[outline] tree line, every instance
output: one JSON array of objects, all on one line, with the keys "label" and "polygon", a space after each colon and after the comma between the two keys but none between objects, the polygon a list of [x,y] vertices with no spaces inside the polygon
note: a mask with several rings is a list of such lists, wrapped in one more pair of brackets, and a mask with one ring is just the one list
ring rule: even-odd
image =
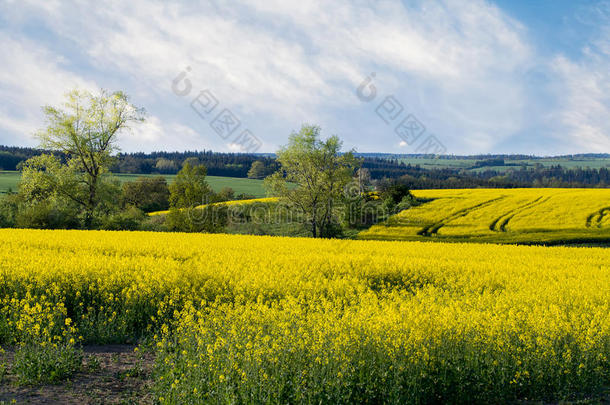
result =
[{"label": "tree line", "polygon": [[[457,188],[484,187],[496,188],[535,187],[608,187],[610,183],[610,168],[567,168],[559,164],[551,166],[534,165],[533,167],[505,164],[503,158],[491,158],[476,162],[475,166],[484,169],[476,172],[453,168],[424,168],[418,165],[406,164],[397,158],[389,158],[366,154],[356,154],[362,161],[362,167],[367,169],[372,180],[393,179],[401,179],[414,188],[420,189],[431,188]],[[208,175],[244,178],[263,178],[279,170],[279,164],[275,156],[232,153],[221,153],[209,151],[187,151],[181,152],[128,153],[119,153],[111,157],[108,171],[114,173],[137,174],[177,174],[182,168],[185,161],[192,158],[206,166]],[[43,154],[52,154],[61,159],[65,159],[63,152],[40,149],[0,146],[0,170],[19,170],[27,159]],[[490,166],[508,166],[504,171],[488,168]],[[254,164],[256,170],[250,173]]]},{"label": "tree line", "polygon": [[[111,176],[112,167],[117,164],[117,136],[145,119],[146,111],[131,104],[123,92],[93,94],[89,92],[73,91],[67,95],[66,102],[61,107],[48,106],[44,108],[47,127],[36,135],[45,153],[35,154],[17,164],[22,173],[18,191],[0,200],[0,227],[63,228],[205,232],[218,232],[224,230],[229,219],[227,205],[214,203],[250,197],[237,195],[227,187],[216,194],[208,184],[206,158],[221,164],[246,164],[245,156],[204,152],[198,156],[189,156],[183,161],[176,161],[182,154],[158,154],[156,162],[173,162],[178,171],[175,180],[169,185],[163,176],[122,184]],[[395,213],[419,203],[410,193],[410,189],[425,188],[561,186],[581,186],[587,181],[600,185],[608,185],[608,169],[576,169],[567,173],[561,166],[512,169],[502,173],[492,170],[475,173],[450,168],[429,170],[388,159],[357,157],[354,151],[342,152],[342,142],[337,136],[321,139],[321,129],[314,125],[303,125],[299,131],[291,134],[286,145],[277,150],[274,158],[257,156],[251,163],[246,173],[247,177],[264,179],[267,192],[290,210],[298,213],[309,233],[315,237],[339,237],[347,231],[369,226]],[[152,218],[144,213],[169,208],[169,214]],[[385,170],[390,170],[394,176],[376,177]],[[28,151],[14,149],[26,156]]]},{"label": "tree line", "polygon": [[[183,160],[173,182],[168,185],[165,177],[145,178],[123,184],[109,175],[114,163],[118,135],[143,121],[146,115],[144,109],[134,106],[124,93],[102,91],[98,94],[75,90],[67,94],[62,106],[47,106],[43,108],[47,124],[45,129],[36,134],[41,148],[51,152],[34,155],[18,164],[22,174],[18,190],[0,200],[0,227],[10,227],[56,229],[63,228],[121,230],[150,230],[196,232],[218,232],[224,229],[228,220],[227,205],[215,203],[247,197],[237,196],[228,188],[216,194],[205,180],[209,170],[196,155]],[[375,200],[370,197],[370,174],[362,168],[362,161],[354,156],[353,151],[341,152],[342,143],[337,136],[321,139],[319,126],[304,125],[301,130],[290,135],[288,144],[277,151],[276,158],[272,163],[258,159],[250,165],[247,176],[264,179],[268,193],[290,209],[297,212],[313,237],[336,237],[342,234],[344,206]],[[146,216],[146,211],[169,209],[168,215]],[[159,162],[172,156],[168,154],[157,159],[157,167]]]}]

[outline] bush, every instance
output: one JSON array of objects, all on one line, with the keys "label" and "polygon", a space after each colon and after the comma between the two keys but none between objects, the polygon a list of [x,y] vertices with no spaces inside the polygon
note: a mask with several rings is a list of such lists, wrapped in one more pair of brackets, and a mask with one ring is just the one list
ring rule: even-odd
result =
[{"label": "bush", "polygon": [[18,210],[18,201],[16,195],[9,195],[5,197],[0,197],[0,228],[7,228],[14,227],[16,223],[16,218]]},{"label": "bush", "polygon": [[343,202],[344,206],[341,217],[342,222],[344,227],[354,229],[358,229],[367,228],[377,223],[386,219],[389,211],[385,209],[382,201],[378,200],[371,200],[366,197],[368,196],[359,196],[355,198],[347,199]]},{"label": "bush", "polygon": [[169,231],[166,225],[166,221],[167,219],[165,215],[157,215],[153,216],[146,216],[140,226],[140,230],[144,231],[157,232],[167,232]]},{"label": "bush", "polygon": [[202,208],[171,209],[166,219],[166,226],[169,231],[176,232],[194,232],[215,233],[222,232],[226,227],[228,219],[228,213],[226,205],[221,204],[219,205],[209,205]]},{"label": "bush", "polygon": [[235,194],[234,190],[230,187],[224,187],[216,196],[216,200],[220,202],[226,201],[230,201],[235,199]]},{"label": "bush", "polygon": [[139,177],[136,181],[123,183],[122,189],[124,204],[136,207],[145,212],[163,211],[169,209],[169,200],[170,194],[166,179],[161,175],[156,177]]},{"label": "bush", "polygon": [[408,186],[404,184],[395,183],[384,187],[381,191],[381,198],[384,200],[390,199],[394,204],[398,204],[402,202],[405,198],[414,199],[413,195],[412,195]]},{"label": "bush", "polygon": [[108,215],[104,218],[102,218],[101,229],[117,231],[122,230],[133,231],[138,230],[145,219],[145,214],[139,209],[132,206],[123,211]]},{"label": "bush", "polygon": [[19,383],[25,385],[29,385],[45,383],[57,383],[70,377],[81,369],[83,355],[82,350],[75,347],[72,344],[66,343],[64,344],[50,344],[44,345],[36,344],[26,345],[18,348],[15,353],[14,362],[12,368],[18,378]]},{"label": "bush", "polygon": [[78,210],[73,206],[52,200],[47,200],[40,202],[33,202],[27,205],[20,205],[15,216],[15,226],[19,228],[50,229],[67,229],[82,228],[81,221]]}]

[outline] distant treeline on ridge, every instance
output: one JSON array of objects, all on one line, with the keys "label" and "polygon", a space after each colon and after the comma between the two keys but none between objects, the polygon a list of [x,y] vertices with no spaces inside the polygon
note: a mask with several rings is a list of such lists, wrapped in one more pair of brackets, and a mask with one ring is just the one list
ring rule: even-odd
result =
[{"label": "distant treeline on ridge", "polygon": [[[425,168],[418,165],[407,164],[400,160],[408,155],[362,153],[357,155],[363,159],[363,167],[369,171],[372,180],[397,180],[408,185],[413,189],[440,188],[517,187],[610,187],[610,170],[606,167],[598,168],[570,168],[559,165],[549,166],[523,166],[509,162],[510,160],[527,159],[536,159],[532,156],[520,155],[499,155],[443,156],[439,157],[439,162],[445,160],[466,159],[477,160],[470,169],[478,167],[478,171],[470,171],[463,168]],[[270,174],[279,168],[273,154],[257,154],[223,153],[208,151],[187,151],[183,152],[119,153],[111,167],[112,173],[145,174],[177,174],[186,159],[195,158],[207,167],[207,175],[246,178],[253,162],[260,161],[264,164],[266,173]],[[0,170],[14,171],[19,169],[20,163],[36,155],[50,152],[32,148],[0,146]],[[567,155],[561,158],[567,161],[572,158],[610,158],[610,154]],[[497,170],[496,166],[507,166],[505,170]]]}]

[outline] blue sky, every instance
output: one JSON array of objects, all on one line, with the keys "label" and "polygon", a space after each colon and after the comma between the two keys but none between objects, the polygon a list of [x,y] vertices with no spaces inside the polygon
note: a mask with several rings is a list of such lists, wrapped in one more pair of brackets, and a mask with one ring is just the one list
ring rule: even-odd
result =
[{"label": "blue sky", "polygon": [[[448,154],[519,153],[546,155],[610,151],[610,1],[494,0],[446,0],[442,1],[396,0],[301,0],[185,1],[75,2],[52,0],[41,2],[0,0],[0,137],[0,144],[35,146],[34,132],[44,127],[41,105],[60,105],[64,93],[73,88],[123,90],[131,96],[133,103],[148,110],[148,120],[119,137],[123,151],[188,150],[243,151],[240,135],[247,130],[261,146],[258,152],[274,152],[303,122],[321,125],[324,135],[339,134],[346,147],[362,152],[416,153],[422,141],[433,136]],[[357,97],[357,89],[372,72],[376,98]],[[225,118],[228,110],[238,124],[216,132],[211,124],[218,115]],[[419,137],[399,136],[399,125],[416,121]],[[184,71],[191,87],[185,92],[183,80],[172,88],[172,81]],[[199,114],[191,107],[197,98]]]}]

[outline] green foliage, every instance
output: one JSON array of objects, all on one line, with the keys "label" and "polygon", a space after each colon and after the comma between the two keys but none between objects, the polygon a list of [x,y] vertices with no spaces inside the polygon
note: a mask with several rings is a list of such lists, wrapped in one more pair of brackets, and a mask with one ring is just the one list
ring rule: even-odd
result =
[{"label": "green foliage", "polygon": [[198,166],[202,164],[198,157],[190,157],[186,159],[185,159],[183,163],[182,162],[182,167],[186,166],[187,164],[193,167],[194,167]]},{"label": "green foliage", "polygon": [[19,194],[25,203],[32,203],[44,201],[53,198],[60,198],[69,200],[85,208],[88,191],[85,182],[84,176],[79,172],[76,161],[70,160],[68,164],[63,164],[58,157],[53,155],[44,154],[32,158],[23,163],[21,181],[19,185]]},{"label": "green foliage", "polygon": [[74,159],[68,160],[67,164],[63,164],[55,155],[42,155],[30,159],[24,163],[23,168],[22,179],[17,197],[19,203],[15,223],[18,227],[48,229],[66,228],[99,227],[107,216],[115,213],[121,208],[119,196],[121,192],[120,181],[107,176],[101,177],[97,180],[95,202],[92,212],[86,202],[90,195],[90,190],[87,184],[86,175],[78,169]]},{"label": "green foliage", "polygon": [[176,232],[205,233],[218,233],[223,231],[227,224],[228,218],[226,205],[219,204],[208,205],[201,208],[171,209],[165,221],[165,226],[168,231]]},{"label": "green foliage", "polygon": [[6,363],[0,363],[0,384],[3,383],[3,382],[6,377],[8,369]]},{"label": "green foliage", "polygon": [[343,200],[342,211],[342,223],[345,228],[354,229],[362,229],[367,228],[377,223],[386,219],[389,215],[389,211],[382,200],[375,200],[371,198],[366,194],[362,194],[355,197],[347,198]]},{"label": "green foliage", "polygon": [[[32,190],[26,192],[36,191],[37,181],[42,181],[43,186],[42,191],[49,188],[48,184],[54,181],[56,185],[65,185],[63,192],[70,191],[66,195],[83,206],[85,227],[91,227],[94,219],[94,212],[100,202],[98,194],[102,175],[107,172],[112,160],[112,153],[117,151],[116,141],[118,134],[132,123],[144,121],[144,110],[133,106],[126,95],[121,92],[110,93],[102,90],[97,96],[89,92],[74,90],[66,95],[66,101],[62,107],[45,106],[44,111],[47,121],[47,128],[38,134],[42,147],[64,153],[67,161],[66,165],[46,157],[42,162],[34,161],[29,164],[32,169],[42,166],[53,169],[55,176],[46,176],[46,171],[40,169],[37,176],[32,176]],[[73,192],[85,187],[85,195]]]},{"label": "green foliage", "polygon": [[155,167],[158,171],[160,173],[165,174],[172,173],[176,173],[178,167],[174,161],[163,158],[159,158],[156,163]]},{"label": "green foliage", "polygon": [[48,200],[26,204],[21,204],[18,212],[15,218],[15,226],[19,228],[50,229],[72,229],[81,227],[81,221],[78,216],[79,212],[75,206],[71,204],[64,204],[63,201],[55,199],[48,199]]},{"label": "green foliage", "polygon": [[123,230],[134,231],[140,229],[141,224],[146,218],[145,214],[138,208],[131,206],[122,211],[117,212],[103,217],[100,228],[104,230],[112,230],[116,231]]},{"label": "green foliage", "polygon": [[399,204],[405,198],[414,198],[411,193],[409,187],[405,184],[393,183],[381,188],[380,192],[382,200],[391,199],[394,204]]},{"label": "green foliage", "polygon": [[[342,143],[337,136],[332,136],[325,141],[319,140],[320,128],[316,126],[303,125],[299,133],[294,133],[290,136],[288,145],[280,149],[277,153],[277,160],[281,165],[281,170],[270,176],[265,181],[265,185],[271,195],[280,197],[282,201],[290,204],[304,215],[311,228],[311,232],[314,237],[335,237],[337,218],[337,203],[342,197],[346,186],[352,182],[352,177],[359,163],[352,152],[340,154]],[[297,187],[290,187],[290,183],[294,183]]]},{"label": "green foliage", "polygon": [[83,356],[81,349],[77,348],[71,344],[67,343],[63,344],[47,345],[43,346],[38,344],[27,345],[19,347],[16,351],[12,367],[12,371],[17,375],[19,384],[26,385],[31,385],[45,383],[57,383],[72,376],[81,369]]},{"label": "green foliage", "polygon": [[250,170],[248,172],[248,178],[259,179],[264,178],[266,173],[266,169],[264,163],[261,161],[254,161],[251,166]]},{"label": "green foliage", "polygon": [[213,192],[206,180],[207,171],[204,165],[192,166],[187,162],[178,174],[169,188],[170,192],[170,206],[174,208],[191,208],[211,202],[213,196]]},{"label": "green foliage", "polygon": [[223,187],[217,194],[215,199],[220,202],[225,201],[230,201],[235,199],[235,191],[230,187]]},{"label": "green foliage", "polygon": [[379,185],[380,195],[382,202],[382,209],[386,214],[386,216],[397,214],[397,213],[410,208],[419,204],[416,198],[412,194],[408,185],[400,182],[392,181],[387,182],[383,182]]},{"label": "green foliage", "polygon": [[13,195],[9,195],[4,197],[5,198],[0,197],[0,228],[7,228],[14,227],[16,223],[16,217],[18,213],[18,200],[17,196]]},{"label": "green foliage", "polygon": [[161,175],[156,177],[139,177],[136,181],[123,183],[122,190],[125,204],[134,206],[145,212],[163,211],[169,209],[169,198],[170,194],[167,180]]}]

